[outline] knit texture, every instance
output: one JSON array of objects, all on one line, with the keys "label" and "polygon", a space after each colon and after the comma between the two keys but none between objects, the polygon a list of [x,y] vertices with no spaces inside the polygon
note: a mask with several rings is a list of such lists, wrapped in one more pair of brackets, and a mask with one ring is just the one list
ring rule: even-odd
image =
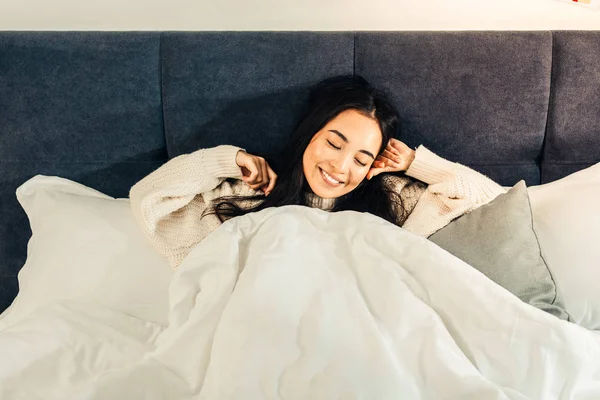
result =
[{"label": "knit texture", "polygon": [[[242,174],[235,161],[239,147],[224,145],[213,148],[200,150],[174,158],[143,179],[131,188],[130,196],[133,213],[145,233],[160,253],[166,257],[174,268],[179,265],[195,245],[201,241],[222,223],[212,214],[202,217],[204,211],[210,206],[212,201],[222,196],[250,196],[258,193],[241,180]],[[445,226],[454,219],[490,201],[498,195],[505,192],[503,188],[488,178],[473,170],[459,164],[450,162],[436,155],[421,145],[416,151],[415,158],[405,174],[417,180],[389,175],[385,176],[385,182],[401,196],[403,205],[409,214],[402,228],[426,237]],[[305,198],[310,206],[330,210],[334,203],[334,199],[323,199],[313,194],[306,194]],[[233,182],[227,178],[238,179]]]}]

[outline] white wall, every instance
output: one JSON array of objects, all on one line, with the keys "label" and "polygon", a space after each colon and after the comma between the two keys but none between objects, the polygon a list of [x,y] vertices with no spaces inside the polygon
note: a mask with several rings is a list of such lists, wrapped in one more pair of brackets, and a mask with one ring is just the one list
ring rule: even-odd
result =
[{"label": "white wall", "polygon": [[600,9],[591,9],[575,4],[564,3],[558,0],[200,0],[18,0],[0,0],[0,30],[548,30],[567,29],[600,30]]}]

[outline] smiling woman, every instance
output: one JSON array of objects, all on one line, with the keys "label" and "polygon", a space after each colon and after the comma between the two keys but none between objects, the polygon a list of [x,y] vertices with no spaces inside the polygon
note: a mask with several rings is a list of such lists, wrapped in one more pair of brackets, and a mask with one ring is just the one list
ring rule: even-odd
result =
[{"label": "smiling woman", "polygon": [[381,146],[382,136],[377,120],[354,109],[349,109],[339,114],[314,135],[303,155],[303,170],[307,183],[315,194],[323,198],[335,198],[343,196],[356,188],[365,178],[373,161]]},{"label": "smiling woman", "polygon": [[486,177],[466,167],[444,160],[421,146],[415,152],[396,138],[399,116],[387,95],[359,76],[342,76],[326,80],[316,85],[310,93],[308,112],[299,122],[286,148],[274,157],[263,157],[246,153],[243,149],[228,145],[205,149],[175,158],[136,184],[129,192],[134,214],[154,244],[176,267],[194,246],[225,220],[268,208],[289,205],[303,205],[333,212],[349,210],[371,213],[422,236],[427,236],[442,228],[453,219],[490,201],[504,190]]}]

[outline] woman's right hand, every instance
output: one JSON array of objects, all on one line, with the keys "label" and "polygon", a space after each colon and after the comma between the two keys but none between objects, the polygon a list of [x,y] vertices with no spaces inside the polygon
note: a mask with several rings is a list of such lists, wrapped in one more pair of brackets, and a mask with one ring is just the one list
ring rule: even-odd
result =
[{"label": "woman's right hand", "polygon": [[236,155],[236,164],[241,168],[243,177],[242,178],[243,181],[254,190],[262,190],[266,196],[273,190],[277,179],[277,176],[263,157],[256,156],[249,154],[242,150],[240,150]]}]

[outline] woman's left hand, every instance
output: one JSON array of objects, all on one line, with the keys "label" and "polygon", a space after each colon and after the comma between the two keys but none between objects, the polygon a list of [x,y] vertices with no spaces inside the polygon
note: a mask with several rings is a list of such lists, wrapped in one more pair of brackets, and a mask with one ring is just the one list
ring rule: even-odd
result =
[{"label": "woman's left hand", "polygon": [[383,172],[399,172],[407,170],[414,159],[415,155],[415,151],[411,149],[404,143],[396,139],[392,138],[388,143],[385,150],[379,155],[373,163],[366,177],[369,179]]}]

